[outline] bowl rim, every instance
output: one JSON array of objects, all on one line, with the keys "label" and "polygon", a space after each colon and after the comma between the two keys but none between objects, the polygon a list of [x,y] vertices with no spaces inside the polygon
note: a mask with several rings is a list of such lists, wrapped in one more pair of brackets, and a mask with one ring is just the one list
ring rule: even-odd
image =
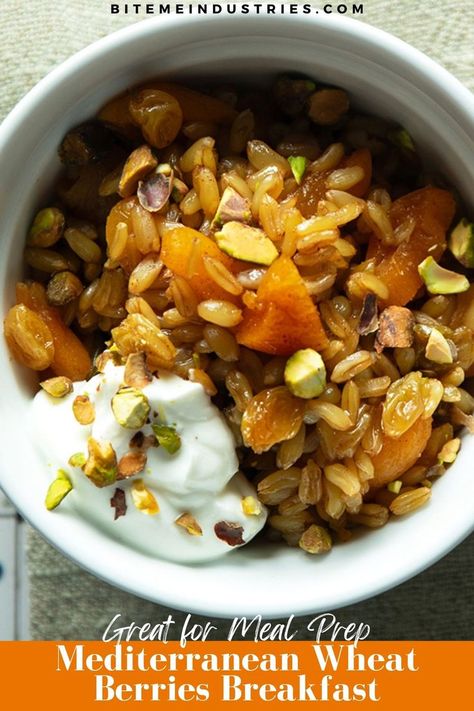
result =
[{"label": "bowl rim", "polygon": [[[258,14],[254,11],[245,16],[230,18],[224,15],[157,17],[132,24],[102,38],[74,54],[52,70],[21,99],[4,120],[0,128],[0,153],[17,130],[18,124],[58,86],[76,73],[80,67],[83,71],[122,44],[132,44],[140,38],[160,35],[168,29],[194,25],[219,27],[231,22],[232,28],[220,33],[219,37],[244,35],[254,37],[258,36],[287,37],[291,27],[317,25],[328,31],[350,39],[356,34],[368,47],[398,62],[399,66],[414,67],[417,75],[455,118],[457,122],[471,130],[474,126],[474,95],[444,68],[418,50],[396,37],[384,31],[351,18],[289,15],[270,17]],[[266,617],[290,614],[289,606],[277,596],[270,601],[266,610],[256,610],[250,601],[243,602],[240,611],[224,602],[216,609],[215,599],[210,609],[205,599],[195,600],[192,592],[177,597],[176,589],[143,590],[142,585],[134,585],[126,575],[120,574],[113,565],[100,568],[104,561],[91,560],[88,552],[77,542],[65,548],[52,536],[33,509],[20,500],[7,483],[2,488],[23,516],[47,541],[68,558],[97,577],[128,592],[177,609],[220,617],[226,617],[238,614],[262,614]],[[330,606],[332,610],[379,594],[407,580],[436,562],[464,539],[474,528],[474,521],[466,517],[451,526],[449,537],[426,557],[421,560],[415,555],[397,572],[384,578],[378,585],[360,583],[357,593],[335,595]],[[306,598],[301,598],[293,612],[298,615],[309,614],[315,610]],[[203,38],[198,32],[196,43]]]}]

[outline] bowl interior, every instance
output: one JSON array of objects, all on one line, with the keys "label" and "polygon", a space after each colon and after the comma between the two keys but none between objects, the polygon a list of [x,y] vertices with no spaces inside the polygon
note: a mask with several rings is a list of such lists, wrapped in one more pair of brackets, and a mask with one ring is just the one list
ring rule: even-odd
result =
[{"label": "bowl interior", "polygon": [[[48,193],[59,167],[55,154],[59,141],[70,127],[91,116],[109,98],[129,86],[159,75],[181,80],[200,79],[250,80],[256,83],[283,71],[294,70],[347,89],[356,102],[367,111],[397,120],[411,132],[424,155],[447,176],[469,202],[474,175],[471,138],[474,132],[473,97],[442,69],[396,39],[350,20],[253,17],[148,20],[108,37],[65,63],[30,93],[5,122],[0,133],[0,215],[3,258],[0,264],[0,309],[4,314],[14,300],[14,285],[22,273],[22,248],[25,232],[34,211]],[[465,440],[462,452],[446,477],[435,484],[432,502],[419,512],[335,548],[328,557],[312,557],[290,548],[260,544],[236,551],[214,564],[183,566],[150,558],[106,537],[70,511],[45,512],[43,500],[50,473],[39,470],[30,442],[35,435],[25,425],[34,379],[11,362],[2,339],[0,350],[3,389],[0,405],[2,452],[0,482],[18,508],[54,545],[95,574],[138,595],[179,608],[216,615],[261,614],[268,616],[306,613],[336,607],[367,597],[403,581],[443,555],[471,530],[474,517],[474,482],[468,463],[474,452],[474,442]]]}]

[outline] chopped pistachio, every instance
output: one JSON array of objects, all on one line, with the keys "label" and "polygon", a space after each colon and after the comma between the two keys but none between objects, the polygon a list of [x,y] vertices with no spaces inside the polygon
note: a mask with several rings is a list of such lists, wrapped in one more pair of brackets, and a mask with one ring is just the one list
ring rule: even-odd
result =
[{"label": "chopped pistachio", "polygon": [[278,257],[278,252],[274,244],[266,235],[264,231],[258,228],[254,228],[236,221],[230,221],[223,226],[221,231],[215,234],[216,241],[220,249],[228,255],[241,260],[260,264],[269,265]]},{"label": "chopped pistachio", "polygon": [[179,526],[184,528],[190,535],[197,536],[202,536],[202,529],[196,520],[190,513],[184,513],[175,520],[175,524]]},{"label": "chopped pistachio", "polygon": [[147,365],[146,356],[144,352],[139,352],[128,355],[125,366],[124,377],[123,381],[125,385],[134,388],[142,389],[143,388],[152,382],[153,376]]},{"label": "chopped pistachio", "polygon": [[189,191],[189,187],[181,180],[175,177],[173,180],[172,186],[171,197],[176,203],[180,203],[183,198]]},{"label": "chopped pistachio", "polygon": [[114,494],[110,500],[110,504],[115,510],[114,516],[114,520],[116,520],[122,516],[126,515],[127,507],[125,493],[122,489],[116,487]]},{"label": "chopped pistachio", "polygon": [[369,293],[365,295],[361,311],[357,330],[360,335],[368,335],[373,332],[377,331],[379,325],[377,301],[375,294]]},{"label": "chopped pistachio", "polygon": [[458,438],[453,438],[444,444],[444,445],[438,454],[438,463],[440,464],[451,463],[455,461],[461,445],[461,440]]},{"label": "chopped pistachio", "polygon": [[66,270],[53,275],[47,285],[47,299],[49,304],[53,306],[63,306],[73,301],[80,296],[84,288],[82,283],[76,275],[70,271]]},{"label": "chopped pistachio", "polygon": [[443,364],[448,364],[453,363],[453,356],[448,342],[441,332],[437,328],[432,328],[425,350],[425,354],[426,358],[436,363]]},{"label": "chopped pistachio", "polygon": [[87,459],[84,453],[80,452],[79,452],[72,454],[68,461],[68,464],[73,467],[83,468],[85,466]]},{"label": "chopped pistachio", "polygon": [[126,452],[120,459],[118,463],[118,479],[124,479],[136,475],[144,470],[147,462],[147,456],[145,452],[141,451]]},{"label": "chopped pistachio", "polygon": [[59,468],[56,479],[50,484],[46,495],[45,504],[47,509],[52,510],[56,508],[73,488],[70,478],[65,471]]},{"label": "chopped pistachio", "polygon": [[56,243],[62,235],[65,223],[65,218],[61,211],[56,208],[51,207],[40,210],[35,217],[28,234],[27,241],[28,245],[35,247],[41,247],[45,248],[50,247]]},{"label": "chopped pistachio", "polygon": [[77,421],[82,425],[90,425],[95,419],[95,409],[87,394],[83,395],[80,395],[75,398],[72,405],[73,413]]},{"label": "chopped pistachio", "polygon": [[123,427],[130,429],[139,429],[146,423],[150,410],[150,405],[148,400],[142,391],[137,388],[129,387],[123,387],[113,396],[111,404],[116,421]]},{"label": "chopped pistachio", "polygon": [[307,167],[308,161],[306,157],[302,156],[289,156],[287,160],[288,160],[294,177],[298,185],[300,185],[305,172]]},{"label": "chopped pistachio", "polygon": [[298,397],[309,399],[319,396],[324,390],[326,386],[326,370],[324,362],[322,358],[318,352],[309,348],[300,350],[293,354],[288,360],[285,367],[284,376],[285,382],[291,393]]},{"label": "chopped pistachio", "polygon": [[321,526],[312,524],[304,531],[299,540],[299,547],[306,552],[313,554],[319,554],[327,552],[332,548],[332,540],[328,531]]},{"label": "chopped pistachio", "polygon": [[406,129],[401,128],[394,131],[390,132],[389,137],[393,144],[412,152],[415,152],[415,147],[414,142],[411,136]]},{"label": "chopped pistachio", "polygon": [[446,269],[442,267],[430,256],[418,265],[418,271],[424,282],[429,292],[433,294],[453,294],[463,292],[469,290],[469,282],[467,278],[460,274]]},{"label": "chopped pistachio", "polygon": [[250,201],[241,195],[233,188],[228,185],[223,193],[214,217],[213,224],[220,226],[225,223],[234,221],[246,223],[250,222],[252,215],[250,207]]},{"label": "chopped pistachio", "polygon": [[243,498],[241,503],[244,514],[248,516],[257,516],[261,514],[263,510],[262,505],[258,499],[252,496],[248,496]]},{"label": "chopped pistachio", "polygon": [[107,364],[111,362],[115,365],[123,365],[123,360],[121,355],[118,351],[115,345],[114,345],[109,348],[98,355],[95,359],[94,363],[95,367],[99,372],[103,373]]},{"label": "chopped pistachio", "polygon": [[174,454],[181,448],[181,439],[175,427],[154,423],[152,426],[153,431],[158,442],[169,454]]},{"label": "chopped pistachio", "polygon": [[168,201],[172,191],[173,185],[173,173],[167,175],[161,172],[157,172],[148,177],[145,181],[140,181],[138,185],[137,196],[141,206],[149,212],[157,212],[163,208]]},{"label": "chopped pistachio", "polygon": [[463,218],[451,232],[449,239],[449,249],[458,261],[465,267],[470,268],[474,268],[474,224]]},{"label": "chopped pistachio", "polygon": [[40,386],[51,396],[57,398],[61,398],[68,394],[72,392],[73,388],[72,381],[68,378],[64,376],[57,376],[44,381],[40,382]]},{"label": "chopped pistachio", "polygon": [[390,482],[387,486],[388,491],[392,493],[397,494],[399,493],[401,489],[403,484],[401,480],[397,480]]},{"label": "chopped pistachio", "polygon": [[113,484],[116,481],[118,472],[116,454],[110,442],[100,442],[92,437],[88,437],[88,458],[84,467],[84,472],[94,485],[100,488]]},{"label": "chopped pistachio", "polygon": [[380,315],[379,320],[379,326],[376,337],[375,348],[378,352],[382,351],[384,347],[409,347],[413,344],[415,319],[411,311],[405,307],[393,305],[384,309]]},{"label": "chopped pistachio", "polygon": [[152,153],[150,147],[145,144],[135,149],[128,157],[123,168],[119,183],[119,194],[125,198],[129,197],[135,193],[139,182],[142,179],[156,167],[158,162]]},{"label": "chopped pistachio", "polygon": [[222,540],[230,546],[244,545],[245,541],[243,538],[244,528],[237,523],[225,521],[215,523],[214,530],[216,537]]},{"label": "chopped pistachio", "polygon": [[149,489],[147,489],[142,479],[137,479],[132,483],[131,491],[132,501],[137,509],[148,515],[154,515],[158,513],[160,509],[156,499]]}]

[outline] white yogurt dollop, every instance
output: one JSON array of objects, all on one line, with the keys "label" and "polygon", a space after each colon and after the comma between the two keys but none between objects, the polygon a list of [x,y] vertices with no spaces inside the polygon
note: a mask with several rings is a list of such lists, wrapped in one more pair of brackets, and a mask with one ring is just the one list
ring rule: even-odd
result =
[{"label": "white yogurt dollop", "polygon": [[[111,486],[97,488],[82,471],[67,464],[71,455],[80,452],[88,454],[87,441],[89,437],[112,444],[118,459],[131,450],[130,441],[139,430],[146,436],[152,434],[151,423],[138,430],[124,428],[115,419],[110,402],[123,382],[124,367],[108,362],[103,374],[97,374],[88,381],[74,383],[74,392],[61,399],[55,399],[42,390],[34,398],[31,423],[33,441],[37,443],[41,458],[48,465],[53,479],[58,468],[65,469],[75,487],[53,515],[73,513],[89,520],[112,537],[145,553],[179,562],[194,562],[211,560],[227,553],[234,548],[217,536],[214,526],[222,521],[242,527],[242,539],[247,544],[264,525],[266,518],[265,508],[257,515],[245,515],[241,500],[248,496],[256,497],[255,489],[238,470],[234,439],[222,416],[199,384],[190,382],[164,371],[142,390],[151,406],[150,417],[174,426],[181,439],[180,450],[170,455],[163,446],[147,448],[147,462],[145,470],[130,479],[119,480]],[[156,499],[161,510],[156,515],[147,515],[134,506],[130,491],[133,481],[139,477]],[[90,425],[80,425],[73,415],[72,404],[76,396],[87,394],[95,409],[95,421]],[[117,487],[125,492],[127,513],[116,520],[110,501]],[[191,514],[202,529],[202,536],[191,535],[174,521],[184,513]]]}]

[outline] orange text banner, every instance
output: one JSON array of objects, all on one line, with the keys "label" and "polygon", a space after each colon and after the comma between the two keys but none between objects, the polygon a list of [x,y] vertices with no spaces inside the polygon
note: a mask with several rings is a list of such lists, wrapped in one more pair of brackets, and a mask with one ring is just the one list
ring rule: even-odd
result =
[{"label": "orange text banner", "polygon": [[34,707],[47,701],[48,711],[99,708],[150,709],[154,706],[179,711],[183,709],[274,709],[286,702],[296,709],[338,709],[355,704],[360,708],[396,709],[435,708],[454,708],[459,711],[470,708],[472,667],[474,659],[474,642],[387,642],[367,641],[358,643],[258,642],[191,642],[183,648],[176,642],[138,642],[117,644],[110,642],[0,642],[1,707],[9,710]]}]

